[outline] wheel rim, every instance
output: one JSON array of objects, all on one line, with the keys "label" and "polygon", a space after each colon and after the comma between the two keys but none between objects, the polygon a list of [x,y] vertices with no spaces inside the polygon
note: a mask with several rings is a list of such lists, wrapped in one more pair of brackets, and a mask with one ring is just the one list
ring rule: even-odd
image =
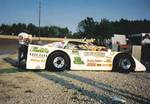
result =
[{"label": "wheel rim", "polygon": [[63,68],[65,64],[65,60],[61,57],[56,57],[57,58],[54,58],[53,62],[54,68],[55,66],[58,70],[59,69]]},{"label": "wheel rim", "polygon": [[120,61],[119,66],[123,68],[124,70],[128,70],[131,66],[131,61],[127,58],[123,58],[125,59],[120,59]]}]

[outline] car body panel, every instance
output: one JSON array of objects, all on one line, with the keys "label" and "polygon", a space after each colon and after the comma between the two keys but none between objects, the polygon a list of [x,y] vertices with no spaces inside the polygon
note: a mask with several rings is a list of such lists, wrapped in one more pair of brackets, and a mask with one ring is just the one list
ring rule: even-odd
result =
[{"label": "car body panel", "polygon": [[[28,52],[27,59],[26,68],[29,69],[44,69],[46,68],[46,64],[48,56],[54,52],[59,51],[61,51],[67,54],[69,57],[71,61],[70,70],[112,70],[113,66],[113,61],[115,56],[121,52],[112,52],[111,50],[105,51],[98,51],[86,50],[68,49],[64,49],[64,47],[58,48],[59,47],[54,47],[50,45],[46,45],[42,46],[38,45],[34,45],[30,44],[28,48]],[[146,69],[140,62],[133,57],[134,61],[135,59],[136,66],[135,71],[145,71]],[[65,44],[67,44],[66,42]]]}]

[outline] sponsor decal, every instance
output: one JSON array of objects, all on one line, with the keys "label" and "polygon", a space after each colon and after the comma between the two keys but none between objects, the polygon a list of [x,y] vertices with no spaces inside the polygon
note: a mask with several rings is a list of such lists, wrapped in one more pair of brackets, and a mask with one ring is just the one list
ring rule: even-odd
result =
[{"label": "sponsor decal", "polygon": [[112,66],[112,64],[103,64],[97,63],[99,64],[93,63],[87,63],[87,66]]},{"label": "sponsor decal", "polygon": [[31,59],[32,62],[45,62],[47,60],[41,59],[43,60],[37,59]]},{"label": "sponsor decal", "polygon": [[101,64],[97,64],[97,66],[103,66]]},{"label": "sponsor decal", "polygon": [[30,56],[40,58],[44,58],[48,56],[46,54],[38,53],[30,53]]},{"label": "sponsor decal", "polygon": [[96,66],[96,63],[87,63],[87,66]]},{"label": "sponsor decal", "polygon": [[81,59],[80,57],[74,57],[74,62],[73,60],[74,64],[84,64],[84,63]]},{"label": "sponsor decal", "polygon": [[31,59],[31,61],[36,62],[40,62],[40,60],[36,59]]},{"label": "sponsor decal", "polygon": [[112,58],[112,56],[106,56],[106,58]]},{"label": "sponsor decal", "polygon": [[112,60],[111,59],[107,59],[103,62],[112,62]]},{"label": "sponsor decal", "polygon": [[112,64],[101,64],[101,66],[112,66]]},{"label": "sponsor decal", "polygon": [[32,46],[30,50],[30,52],[34,52],[43,53],[48,53],[50,51],[46,48],[38,47]]},{"label": "sponsor decal", "polygon": [[79,51],[73,50],[71,54],[75,55],[79,55]]},{"label": "sponsor decal", "polygon": [[105,57],[105,53],[101,52],[84,52],[84,56],[88,56],[101,57]]},{"label": "sponsor decal", "polygon": [[87,66],[97,66],[98,61],[99,62],[102,62],[104,60],[92,59],[87,59]]},{"label": "sponsor decal", "polygon": [[97,59],[94,60],[88,59],[87,62],[103,62],[103,60]]},{"label": "sponsor decal", "polygon": [[42,59],[41,62],[46,62],[46,60]]}]

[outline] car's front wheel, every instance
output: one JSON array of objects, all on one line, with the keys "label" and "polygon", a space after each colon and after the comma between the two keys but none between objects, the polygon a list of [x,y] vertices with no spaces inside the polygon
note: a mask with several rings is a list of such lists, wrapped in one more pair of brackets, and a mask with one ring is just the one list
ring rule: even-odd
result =
[{"label": "car's front wheel", "polygon": [[56,71],[63,71],[69,68],[70,64],[70,62],[69,58],[65,53],[61,52],[55,52],[53,53],[48,57],[46,65],[46,69]]}]

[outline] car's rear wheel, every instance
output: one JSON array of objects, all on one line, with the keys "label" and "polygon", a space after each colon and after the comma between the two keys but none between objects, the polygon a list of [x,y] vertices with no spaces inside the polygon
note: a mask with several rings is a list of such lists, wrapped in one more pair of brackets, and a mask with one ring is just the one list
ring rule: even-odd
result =
[{"label": "car's rear wheel", "polygon": [[48,70],[59,71],[63,71],[69,69],[70,63],[69,57],[64,53],[62,52],[55,52],[53,53],[48,57],[46,65],[46,69]]},{"label": "car's rear wheel", "polygon": [[130,55],[126,53],[121,53],[117,55],[116,55],[113,62],[113,71],[116,71],[126,73],[130,72],[135,70],[135,62],[131,55]]}]

